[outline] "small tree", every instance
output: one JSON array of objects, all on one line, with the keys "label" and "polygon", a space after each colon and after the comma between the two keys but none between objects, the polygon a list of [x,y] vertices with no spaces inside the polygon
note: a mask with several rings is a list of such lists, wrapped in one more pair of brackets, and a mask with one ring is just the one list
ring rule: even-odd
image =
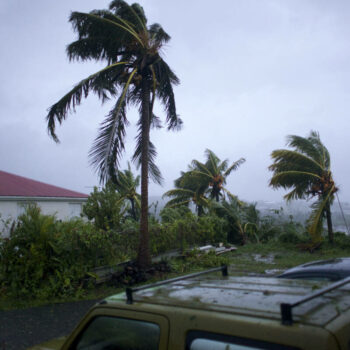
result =
[{"label": "small tree", "polygon": [[94,191],[90,195],[86,203],[83,207],[82,211],[84,215],[88,217],[89,220],[93,220],[96,227],[103,230],[115,229],[118,228],[125,212],[124,199],[116,190],[115,185],[110,182],[108,182],[104,188],[100,191],[97,187],[94,187]]}]

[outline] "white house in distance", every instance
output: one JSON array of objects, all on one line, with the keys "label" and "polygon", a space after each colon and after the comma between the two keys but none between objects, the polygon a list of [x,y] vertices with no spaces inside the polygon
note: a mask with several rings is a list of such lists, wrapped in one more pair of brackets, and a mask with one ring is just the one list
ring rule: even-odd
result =
[{"label": "white house in distance", "polygon": [[[55,214],[57,219],[66,220],[80,215],[82,209],[82,205],[88,200],[88,195],[44,183],[6,172],[0,170],[0,212],[2,220],[15,219],[24,212],[26,206],[30,203],[36,203],[41,209],[43,214]],[[0,222],[0,233],[3,228],[2,222]]]}]

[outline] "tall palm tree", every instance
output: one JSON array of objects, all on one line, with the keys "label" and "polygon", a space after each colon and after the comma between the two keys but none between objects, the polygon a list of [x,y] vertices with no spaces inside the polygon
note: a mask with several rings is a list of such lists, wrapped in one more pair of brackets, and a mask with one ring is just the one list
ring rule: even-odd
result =
[{"label": "tall palm tree", "polygon": [[58,143],[58,138],[55,131],[56,122],[60,124],[66,119],[68,112],[80,104],[83,97],[87,97],[90,92],[95,92],[103,102],[111,98],[116,99],[116,103],[102,123],[97,137],[94,142],[89,154],[91,163],[97,171],[101,182],[105,182],[117,171],[120,158],[125,148],[126,127],[129,123],[126,114],[126,108],[128,104],[138,106],[140,113],[138,128],[137,144],[133,158],[141,168],[141,209],[140,238],[137,262],[142,267],[147,267],[150,263],[148,224],[148,180],[149,176],[157,182],[161,182],[161,174],[154,162],[156,151],[154,146],[150,141],[150,127],[159,125],[159,120],[153,113],[153,107],[156,95],[164,105],[166,113],[166,122],[168,130],[175,130],[181,127],[182,122],[176,113],[175,100],[173,90],[173,85],[180,83],[177,77],[160,55],[162,46],[171,39],[159,24],[148,25],[143,8],[138,4],[128,5],[124,0],[115,0],[110,3],[109,10],[95,10],[89,13],[73,12],[69,19],[78,35],[78,39],[67,46],[67,53],[70,60],[84,61],[89,60],[102,61],[106,63],[106,67],[91,75],[80,82],[56,103],[50,107],[47,117],[48,130],[53,139]]},{"label": "tall palm tree", "polygon": [[218,203],[220,196],[223,196],[222,190],[223,191],[234,197],[224,186],[226,183],[226,179],[232,171],[237,170],[239,166],[245,162],[245,158],[241,158],[233,163],[229,166],[227,158],[223,162],[210,150],[206,148],[205,154],[207,158],[206,162],[202,163],[197,160],[193,160],[190,171],[192,172],[192,174],[198,177],[203,185],[207,188],[210,198],[215,199]]},{"label": "tall palm tree", "polygon": [[292,189],[283,197],[288,201],[295,199],[317,198],[316,202],[312,206],[313,209],[309,221],[309,230],[311,235],[314,240],[320,239],[322,229],[323,219],[326,216],[329,242],[333,242],[333,232],[331,212],[331,204],[334,198],[334,194],[338,190],[334,182],[330,166],[331,165],[329,152],[320,139],[319,134],[315,131],[311,131],[309,136],[306,138],[294,135],[287,136],[287,146],[295,148],[291,150],[282,149],[273,151],[271,155],[274,162],[268,169],[274,172],[269,185],[276,188]]},{"label": "tall palm tree", "polygon": [[140,183],[140,177],[139,175],[135,177],[131,169],[130,163],[128,161],[128,168],[122,171],[118,171],[115,177],[111,178],[119,194],[124,198],[130,201],[131,207],[131,214],[134,220],[138,219],[137,211],[140,207],[140,196],[137,192],[137,188],[139,187]]}]

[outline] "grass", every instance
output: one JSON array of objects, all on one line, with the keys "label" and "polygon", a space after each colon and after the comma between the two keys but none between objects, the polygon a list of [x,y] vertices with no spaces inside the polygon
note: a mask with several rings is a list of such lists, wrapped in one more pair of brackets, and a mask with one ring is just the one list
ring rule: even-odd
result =
[{"label": "grass", "polygon": [[[340,257],[350,256],[350,248],[344,248],[339,244],[331,245],[327,243],[323,243],[322,247],[312,253],[305,251],[296,248],[295,244],[284,244],[271,242],[263,244],[251,243],[244,246],[240,246],[237,250],[218,257],[214,255],[208,255],[200,257],[194,255],[185,260],[177,259],[168,261],[174,271],[157,277],[145,283],[150,283],[159,280],[199,271],[211,267],[218,266],[223,263],[229,264],[229,272],[233,275],[265,274],[266,270],[274,270],[282,271],[291,267],[312,261]],[[121,292],[124,288],[109,286],[105,284],[97,287],[84,290],[79,296],[73,297],[66,297],[63,299],[35,300],[12,298],[0,296],[0,310],[5,310],[25,308],[40,306],[56,303],[69,302],[81,300],[87,300],[102,299],[108,296]]]},{"label": "grass", "polygon": [[275,269],[281,271],[292,267],[312,261],[341,257],[350,256],[350,249],[344,249],[339,246],[324,243],[321,248],[311,253],[307,251],[303,251],[299,249],[293,244],[267,243],[269,244],[251,244],[241,247],[230,256],[230,266],[233,271],[244,273],[263,273],[267,270]]}]

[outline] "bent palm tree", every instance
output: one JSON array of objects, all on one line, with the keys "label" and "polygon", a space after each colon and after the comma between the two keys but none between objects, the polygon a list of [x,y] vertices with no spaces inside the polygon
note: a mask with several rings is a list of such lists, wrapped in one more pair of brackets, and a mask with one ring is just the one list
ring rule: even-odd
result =
[{"label": "bent palm tree", "polygon": [[161,174],[154,162],[156,151],[154,146],[150,141],[150,126],[159,126],[159,120],[153,113],[153,107],[156,95],[165,106],[167,116],[166,121],[168,130],[179,129],[182,123],[176,113],[173,85],[180,81],[159,54],[163,45],[169,41],[170,37],[159,24],[148,25],[143,8],[137,4],[128,5],[124,0],[115,0],[110,3],[109,10],[95,10],[89,13],[73,12],[70,17],[70,21],[79,38],[67,47],[67,53],[70,60],[93,60],[106,62],[106,67],[78,83],[75,87],[50,108],[47,116],[48,130],[53,139],[59,142],[55,131],[56,123],[61,124],[66,118],[69,111],[79,105],[83,97],[87,97],[90,92],[95,92],[103,102],[111,98],[117,99],[115,105],[101,124],[98,135],[94,142],[89,154],[91,162],[98,172],[101,183],[105,182],[117,171],[120,158],[125,148],[124,142],[128,123],[125,107],[129,104],[138,106],[140,113],[138,124],[139,133],[137,137],[137,144],[133,159],[141,168],[141,207],[140,240],[137,260],[140,267],[146,267],[150,262],[148,224],[148,176],[157,182],[161,182]]},{"label": "bent palm tree", "polygon": [[324,215],[327,219],[328,235],[329,241],[333,243],[333,230],[330,206],[334,198],[334,194],[338,190],[334,182],[330,168],[330,156],[327,148],[323,145],[317,132],[311,131],[310,136],[306,138],[294,135],[287,136],[287,145],[295,149],[291,150],[282,149],[273,151],[271,155],[274,162],[268,169],[274,172],[269,185],[275,188],[293,189],[283,197],[288,201],[295,199],[303,199],[317,197],[317,201],[312,206],[313,210],[309,220],[309,230],[313,240],[318,240],[321,234]]},{"label": "bent palm tree", "polygon": [[221,195],[223,195],[221,191],[228,193],[230,197],[235,198],[223,185],[226,184],[226,179],[232,171],[236,170],[241,164],[245,162],[245,158],[241,158],[230,166],[228,166],[228,160],[221,161],[211,150],[207,149],[205,152],[207,157],[207,161],[204,164],[196,160],[193,160],[187,172],[182,172],[180,177],[175,180],[175,189],[169,191],[164,194],[164,196],[174,197],[167,204],[168,207],[187,205],[191,202],[195,204],[198,216],[202,215],[204,212],[203,208],[208,207],[209,203],[207,195],[218,202]]},{"label": "bent palm tree", "polygon": [[192,165],[190,171],[193,175],[197,176],[209,192],[210,198],[215,199],[218,203],[219,197],[223,195],[221,192],[223,191],[234,197],[224,186],[226,183],[226,179],[232,171],[237,170],[239,166],[245,162],[245,158],[241,158],[229,166],[228,164],[228,160],[221,161],[211,150],[207,149],[205,152],[207,159],[206,163],[202,163],[196,160],[192,160]]},{"label": "bent palm tree", "polygon": [[193,174],[189,171],[190,172],[182,172],[180,177],[174,181],[175,189],[166,192],[163,196],[172,197],[170,201],[166,203],[166,207],[176,207],[184,205],[189,206],[190,202],[194,204],[196,209],[197,215],[200,216],[204,214],[204,208],[208,206],[209,202],[206,196],[205,197],[206,186],[202,184],[199,177]]}]

